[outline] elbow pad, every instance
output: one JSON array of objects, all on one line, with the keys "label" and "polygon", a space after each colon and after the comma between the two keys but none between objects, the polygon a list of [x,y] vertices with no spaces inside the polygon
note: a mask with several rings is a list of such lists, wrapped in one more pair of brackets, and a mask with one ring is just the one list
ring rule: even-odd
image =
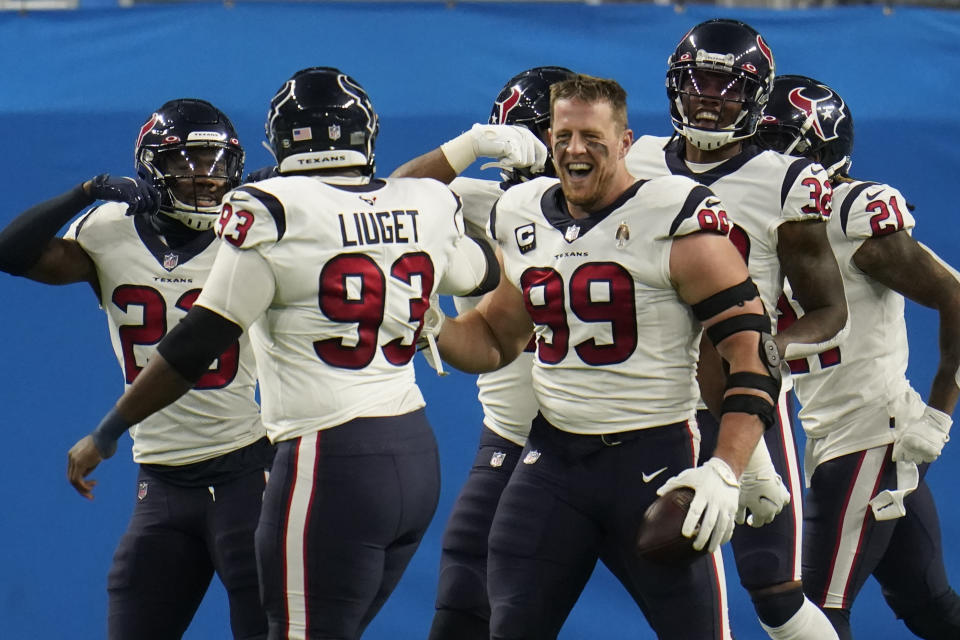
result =
[{"label": "elbow pad", "polygon": [[196,383],[208,370],[211,363],[223,353],[242,333],[242,327],[208,309],[195,305],[181,322],[170,331],[157,347],[157,351],[179,375],[192,383]]},{"label": "elbow pad", "polygon": [[822,353],[839,345],[845,340],[849,333],[850,327],[849,313],[848,313],[846,322],[839,332],[824,342],[811,344],[807,343],[789,343],[784,350],[783,359],[790,360],[804,358]]},{"label": "elbow pad", "polygon": [[439,294],[467,297],[482,295],[496,288],[500,279],[500,269],[495,253],[488,243],[470,236],[463,236],[457,240],[455,249],[451,254],[447,270],[440,282],[438,290]]}]

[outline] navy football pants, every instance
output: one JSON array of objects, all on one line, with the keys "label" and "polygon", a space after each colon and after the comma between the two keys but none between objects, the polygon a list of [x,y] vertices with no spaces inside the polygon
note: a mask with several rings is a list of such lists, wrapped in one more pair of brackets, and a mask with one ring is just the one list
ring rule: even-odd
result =
[{"label": "navy football pants", "polygon": [[[490,619],[490,611],[486,581],[488,536],[499,499],[519,458],[522,447],[483,427],[475,461],[454,505],[444,531],[436,605],[438,611],[456,611],[475,619],[475,626]],[[435,618],[430,639],[453,635],[454,630],[440,627],[440,618]]]},{"label": "navy football pants", "polygon": [[291,440],[279,442],[256,536],[257,554],[263,602],[269,621],[269,638],[358,639],[394,589],[432,519],[439,497],[439,463],[436,441],[422,409],[409,414],[393,417],[362,418]]},{"label": "navy football pants", "polygon": [[[949,586],[944,565],[938,516],[929,486],[921,479],[919,487],[905,499],[906,516],[896,519],[877,522],[868,503],[879,491],[896,488],[896,466],[891,460],[892,444],[842,456],[817,465],[806,500],[803,561],[804,589],[808,597],[826,611],[839,610],[846,614],[829,616],[842,640],[850,639],[849,612],[857,595],[870,574],[877,579],[887,602],[898,618],[903,618],[917,636],[929,638],[960,638],[960,613],[956,595]],[[937,627],[927,634],[924,628],[935,622]]]},{"label": "navy football pants", "polygon": [[606,437],[577,435],[559,431],[539,415],[534,421],[531,434],[500,501],[489,537],[488,586],[491,608],[491,639],[541,640],[555,638],[591,574],[599,558],[628,589],[659,636],[673,640],[707,640],[724,638],[728,634],[725,597],[719,554],[703,556],[686,568],[663,567],[644,561],[635,552],[636,536],[644,511],[656,497],[656,491],[667,479],[694,464],[696,453],[692,427],[685,423],[615,434]]},{"label": "navy football pants", "polygon": [[138,479],[138,497],[130,523],[117,548],[108,577],[108,637],[112,640],[168,640],[181,637],[195,614],[215,571],[225,586],[229,598],[231,625],[234,638],[247,640],[267,638],[267,622],[260,602],[254,546],[254,536],[265,486],[265,473],[253,472],[213,487],[181,487],[165,481],[141,467]]}]

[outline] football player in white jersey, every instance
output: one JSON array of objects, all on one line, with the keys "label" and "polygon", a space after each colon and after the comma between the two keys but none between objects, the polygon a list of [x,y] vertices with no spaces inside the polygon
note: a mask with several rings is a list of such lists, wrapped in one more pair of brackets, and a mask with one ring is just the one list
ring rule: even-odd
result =
[{"label": "football player in white jersey", "polygon": [[[726,204],[732,222],[730,237],[742,252],[769,315],[774,318],[785,275],[789,276],[810,315],[774,336],[780,353],[792,358],[829,349],[842,339],[847,316],[842,281],[825,233],[831,194],[825,170],[814,162],[759,149],[751,143],[774,77],[774,55],[758,32],[737,20],[717,19],[696,25],[681,40],[668,61],[667,86],[674,137],[641,136],[627,155],[627,168],[637,179],[676,174],[690,177],[713,190]],[[823,613],[804,597],[801,583],[802,487],[788,395],[789,381],[785,380],[778,405],[776,424],[765,433],[766,450],[760,447],[742,483],[740,520],[750,512],[752,527],[738,527],[731,542],[741,583],[749,591],[763,629],[774,639],[825,640],[834,634]],[[711,455],[717,423],[709,411],[700,410],[697,415],[703,435],[702,457]],[[702,389],[707,406],[715,405],[709,383]],[[704,359],[712,354],[705,344]]]},{"label": "football player in white jersey", "polygon": [[[489,636],[490,609],[486,585],[487,538],[499,498],[516,464],[538,410],[532,387],[532,367],[534,346],[533,342],[509,365],[496,371],[480,374],[476,380],[484,416],[477,455],[468,477],[457,498],[444,531],[436,607],[429,640],[486,640]],[[506,157],[498,158],[503,166],[502,181],[456,177],[449,184],[463,202],[465,224],[478,236],[485,236],[491,209],[505,190],[541,174],[556,176],[543,144],[549,125],[550,85],[574,75],[569,69],[551,66],[528,69],[510,79],[496,97],[488,125],[482,125],[401,166],[392,175],[423,176],[447,180],[467,167],[462,162],[473,161],[472,139],[477,131],[500,131],[499,138],[515,140],[514,146],[540,146],[516,158]],[[454,302],[459,313],[476,307],[480,298],[455,297]],[[534,166],[514,166],[514,162],[532,159]],[[458,155],[458,146],[471,145],[471,150]],[[459,155],[466,158],[454,168]]]},{"label": "football player in white jersey", "polygon": [[435,511],[439,492],[438,453],[411,362],[430,296],[437,292],[463,295],[496,285],[500,275],[490,249],[464,235],[459,201],[447,187],[434,180],[374,179],[374,143],[379,128],[377,114],[361,85],[335,68],[315,67],[296,72],[275,94],[268,112],[266,130],[280,176],[235,189],[225,196],[216,230],[222,241],[207,284],[190,313],[157,347],[157,354],[94,432],[95,439],[111,441],[130,424],[178,398],[230,341],[249,330],[258,361],[264,425],[278,449],[266,490],[256,541],[261,590],[272,638],[358,638],[399,581]]},{"label": "football player in white jersey", "polygon": [[[740,255],[726,237],[726,213],[712,191],[683,176],[636,181],[623,163],[633,137],[626,124],[626,94],[617,82],[580,75],[552,86],[550,144],[558,179],[540,177],[505,191],[491,216],[491,227],[502,254],[502,282],[475,309],[445,321],[437,342],[442,355],[453,367],[472,372],[493,371],[516,358],[536,335],[533,384],[539,408],[525,447],[500,500],[489,537],[488,585],[491,607],[491,638],[555,638],[599,558],[640,601],[644,613],[660,638],[729,638],[720,545],[730,538],[739,500],[739,478],[765,427],[773,422],[779,383],[777,363],[766,359],[771,324]],[[707,551],[680,568],[660,565],[635,553],[635,539],[644,510],[660,495],[684,485],[696,491],[681,530],[694,549]],[[731,372],[723,401],[722,427],[714,457],[696,468],[697,439],[694,415],[698,394],[695,373],[701,327],[705,325]]]},{"label": "football player in white jersey", "polygon": [[[154,345],[187,313],[200,293],[216,254],[214,225],[222,196],[240,183],[244,154],[230,120],[210,103],[190,98],[166,102],[142,125],[136,144],[137,178],[99,176],[21,214],[0,235],[0,269],[47,284],[89,283],[106,313],[115,353],[129,387],[145,367]],[[248,338],[231,339],[214,366],[204,369],[190,392],[164,410],[132,427],[133,459],[140,464],[137,499],[129,526],[118,546],[108,578],[108,638],[179,638],[188,626],[216,571],[228,594],[233,635],[237,638],[266,638],[267,622],[260,603],[253,539],[274,447],[267,440],[255,399],[256,371]],[[91,499],[94,482],[85,480],[73,463],[77,455],[97,451],[88,436],[71,448],[68,475],[77,492]],[[76,220],[62,239],[55,234],[69,220],[96,200],[108,200]]]},{"label": "football player in white jersey", "polygon": [[[805,508],[803,568],[805,592],[826,612],[842,640],[851,639],[850,612],[858,592],[871,574],[876,578],[891,609],[919,638],[960,638],[960,598],[949,586],[943,560],[938,517],[930,489],[923,478],[929,464],[939,456],[952,424],[951,418],[960,390],[955,374],[960,366],[960,282],[941,260],[911,237],[915,221],[903,195],[891,185],[850,178],[849,170],[854,134],[851,110],[834,89],[804,76],[778,76],[757,135],[763,143],[779,151],[813,159],[826,167],[833,183],[834,213],[827,231],[843,275],[851,319],[851,334],[841,346],[823,354],[789,362],[807,436],[805,463],[809,485]],[[940,361],[925,405],[907,380],[908,350],[903,296],[940,312]],[[784,321],[803,315],[802,305],[788,297]]]}]

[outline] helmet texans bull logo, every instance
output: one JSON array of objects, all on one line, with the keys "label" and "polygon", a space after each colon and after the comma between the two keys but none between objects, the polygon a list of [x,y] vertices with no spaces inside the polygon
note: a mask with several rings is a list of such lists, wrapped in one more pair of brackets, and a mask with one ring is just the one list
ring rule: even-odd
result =
[{"label": "helmet texans bull logo", "polygon": [[508,116],[511,110],[519,104],[522,94],[518,86],[512,86],[510,95],[503,100],[496,101],[494,109],[495,115],[491,117],[491,121],[496,120],[493,124],[504,124],[508,123]]},{"label": "helmet texans bull logo", "polygon": [[[823,85],[819,85],[813,89],[809,87],[800,87],[792,89],[788,95],[788,100],[793,106],[807,114],[810,129],[823,141],[833,140],[838,137],[837,129],[841,121],[846,117],[845,104],[840,97],[827,87]],[[813,97],[804,92],[811,91],[815,92],[818,88],[821,95]]]},{"label": "helmet texans bull logo", "polygon": [[815,160],[824,166],[831,177],[838,174],[844,175],[849,170],[854,138],[853,117],[850,109],[837,92],[823,83],[809,77],[797,75],[776,76],[757,134],[761,146],[789,155],[804,156]]}]

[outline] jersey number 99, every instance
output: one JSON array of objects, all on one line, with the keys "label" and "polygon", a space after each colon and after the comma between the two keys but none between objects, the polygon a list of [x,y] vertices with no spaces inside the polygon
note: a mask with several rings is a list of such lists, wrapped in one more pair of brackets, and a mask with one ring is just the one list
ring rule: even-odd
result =
[{"label": "jersey number 99", "polygon": [[[622,265],[614,262],[586,263],[577,268],[570,278],[569,287],[570,310],[579,320],[589,323],[608,323],[612,340],[607,344],[601,344],[593,337],[574,345],[574,350],[584,363],[596,366],[615,364],[627,360],[636,350],[638,338],[634,284],[632,276]],[[550,268],[530,268],[521,275],[521,285],[528,313],[535,324],[547,326],[553,335],[549,342],[541,335],[538,339],[537,357],[545,364],[557,364],[565,358],[569,350],[570,331],[565,302],[566,289],[561,274]]]}]

